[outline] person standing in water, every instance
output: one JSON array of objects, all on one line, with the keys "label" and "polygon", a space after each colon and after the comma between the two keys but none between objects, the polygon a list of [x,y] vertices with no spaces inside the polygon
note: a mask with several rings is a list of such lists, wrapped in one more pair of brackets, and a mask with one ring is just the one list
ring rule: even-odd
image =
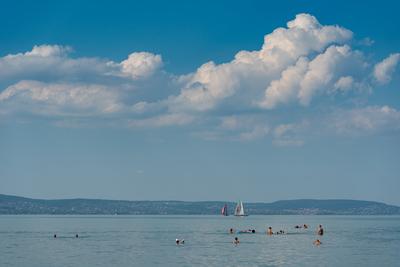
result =
[{"label": "person standing in water", "polygon": [[322,225],[319,225],[318,229],[317,230],[317,234],[321,236],[324,234],[324,228],[323,230]]},{"label": "person standing in water", "polygon": [[273,235],[272,227],[268,227],[267,234],[269,235]]}]

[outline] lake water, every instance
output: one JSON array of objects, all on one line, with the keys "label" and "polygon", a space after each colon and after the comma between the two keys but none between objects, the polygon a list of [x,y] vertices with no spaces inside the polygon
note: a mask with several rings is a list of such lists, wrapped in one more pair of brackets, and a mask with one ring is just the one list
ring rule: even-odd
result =
[{"label": "lake water", "polygon": [[[0,266],[32,267],[81,266],[189,266],[197,265],[206,266],[400,266],[400,217],[396,216],[250,216],[245,218],[213,216],[0,216]],[[321,239],[322,245],[317,247],[312,244],[317,237],[314,232],[318,224],[323,224],[326,233]],[[253,228],[259,231],[254,234],[228,234],[230,227],[237,229],[246,229]],[[275,230],[284,230],[289,234],[268,236],[264,233],[268,225]],[[307,223],[311,227],[307,230],[294,228],[294,225]],[[185,239],[185,244],[176,246],[175,238]],[[231,243],[236,235],[241,243],[236,246]],[[79,238],[75,238],[75,234],[79,234]],[[53,239],[55,232],[58,237]]]}]

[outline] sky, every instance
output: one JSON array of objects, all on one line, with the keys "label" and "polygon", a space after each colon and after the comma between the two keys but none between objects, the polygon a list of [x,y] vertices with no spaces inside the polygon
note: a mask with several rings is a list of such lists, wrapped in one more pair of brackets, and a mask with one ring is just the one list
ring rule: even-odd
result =
[{"label": "sky", "polygon": [[10,1],[3,4],[0,22],[0,193],[37,198],[96,198],[138,200],[216,200],[258,202],[305,198],[370,200],[400,205],[400,63],[400,23],[397,17],[400,4],[396,1],[341,1],[330,3],[318,1],[86,1]]}]

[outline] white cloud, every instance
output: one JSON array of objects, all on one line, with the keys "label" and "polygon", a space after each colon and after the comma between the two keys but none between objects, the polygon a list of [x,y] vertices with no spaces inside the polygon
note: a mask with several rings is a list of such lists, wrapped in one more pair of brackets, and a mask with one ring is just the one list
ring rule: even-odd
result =
[{"label": "white cloud", "polygon": [[[320,100],[327,95],[332,99],[364,93],[360,88],[389,83],[400,58],[400,53],[393,54],[378,64],[371,61],[371,57],[351,48],[352,31],[336,25],[323,25],[314,17],[308,14],[299,14],[285,26],[265,35],[261,49],[253,51],[239,51],[231,61],[219,65],[212,61],[204,63],[194,72],[179,76],[162,71],[163,62],[161,55],[145,52],[133,52],[122,63],[102,58],[73,57],[70,46],[46,45],[34,46],[31,51],[0,57],[0,83],[3,87],[0,93],[0,115],[21,112],[52,116],[58,116],[63,125],[78,125],[82,122],[74,119],[79,116],[116,117],[132,128],[159,127],[197,123],[203,135],[210,139],[227,138],[233,140],[253,140],[259,138],[270,138],[275,145],[300,145],[304,143],[298,134],[303,129],[300,123],[281,123],[288,120],[285,108],[296,109],[299,113]],[[342,111],[352,122],[342,122],[335,117],[332,123],[340,129],[371,127],[369,129],[386,128],[388,123],[381,123],[388,117],[396,117],[397,111],[387,107],[388,116],[382,108],[360,108],[356,111]]]},{"label": "white cloud", "polygon": [[309,63],[307,58],[302,57],[298,60],[296,64],[287,68],[287,69],[283,71],[280,79],[272,81],[265,91],[265,95],[264,100],[260,101],[259,104],[260,107],[270,109],[274,108],[281,103],[286,104],[297,99],[297,95],[300,89],[300,85],[308,68]]},{"label": "white cloud", "polygon": [[223,117],[221,120],[220,128],[230,130],[235,130],[242,126],[240,121],[237,117],[233,116],[229,116],[227,117]]},{"label": "white cloud", "polygon": [[16,109],[43,115],[61,115],[65,116],[70,115],[88,115],[109,114],[122,110],[122,104],[120,103],[118,93],[102,85],[69,84],[59,83],[45,83],[37,81],[25,80],[10,86],[0,93],[0,102],[12,104],[11,110]]},{"label": "white cloud", "polygon": [[[272,81],[266,90],[264,100],[259,103],[261,107],[269,109],[274,108],[280,103],[285,104],[292,102],[297,102],[302,105],[307,106],[315,95],[329,92],[333,88],[338,88],[334,82],[343,75],[348,74],[360,74],[365,68],[362,55],[356,51],[352,51],[348,45],[340,46],[332,45],[326,49],[326,51],[318,55],[311,61],[303,57],[298,60],[295,65],[292,65],[282,72],[280,79]],[[344,78],[345,80],[340,81],[339,85],[343,87],[346,81],[348,86],[348,78]]]},{"label": "white cloud", "polygon": [[265,36],[262,48],[258,51],[241,51],[237,53],[233,61],[223,64],[217,65],[213,62],[209,62],[203,65],[193,74],[184,76],[188,81],[177,97],[171,98],[171,109],[175,110],[181,108],[203,111],[212,109],[222,101],[236,97],[241,99],[241,104],[250,106],[260,101],[264,90],[271,82],[279,77],[282,71],[288,68],[298,61],[300,57],[313,56],[323,51],[328,46],[332,44],[344,44],[353,37],[351,31],[337,26],[322,26],[313,16],[306,14],[300,14],[292,21],[288,22],[288,28],[279,28]]},{"label": "white cloud", "polygon": [[297,147],[302,146],[304,145],[304,141],[299,139],[291,139],[285,138],[287,139],[274,139],[273,142],[274,145],[284,147]]},{"label": "white cloud", "polygon": [[167,114],[155,116],[150,118],[142,119],[135,119],[129,120],[128,125],[129,127],[136,128],[143,128],[162,127],[178,125],[185,125],[190,123],[194,121],[195,118],[193,116],[185,114],[174,113],[172,114]]},{"label": "white cloud", "polygon": [[343,76],[338,79],[334,85],[335,90],[346,91],[351,90],[354,85],[354,78],[351,76]]},{"label": "white cloud", "polygon": [[[35,45],[32,50],[25,53],[24,54],[25,56],[29,56],[50,57],[58,57],[65,56],[70,52],[72,51],[72,48],[68,47],[69,46],[49,45],[41,45],[39,46]],[[18,56],[21,54],[17,55]]]},{"label": "white cloud", "polygon": [[134,79],[146,78],[150,76],[162,66],[162,60],[161,56],[146,52],[136,52],[129,55],[128,59],[121,62],[122,73]]},{"label": "white cloud", "polygon": [[300,123],[295,123],[281,124],[276,126],[273,131],[273,135],[274,137],[272,143],[277,146],[302,146],[305,142],[298,136],[299,132],[304,131],[304,129],[308,126],[307,122],[304,121]]},{"label": "white cloud", "polygon": [[69,80],[93,80],[106,79],[111,80],[112,76],[123,77],[128,77],[131,79],[141,79],[149,77],[162,67],[162,59],[160,55],[156,55],[148,52],[137,52],[130,54],[128,58],[120,63],[100,58],[89,58],[83,57],[73,58],[69,55],[73,48],[67,46],[53,45],[41,45],[39,46],[34,46],[31,51],[15,54],[11,54],[0,58],[0,81],[24,79]]},{"label": "white cloud", "polygon": [[375,78],[379,83],[384,84],[390,82],[391,78],[392,75],[400,59],[400,53],[394,53],[396,54],[391,54],[391,55],[375,65],[373,74]]},{"label": "white cloud", "polygon": [[330,123],[329,128],[331,128],[338,133],[343,134],[368,134],[387,131],[394,130],[400,130],[400,112],[394,108],[384,105],[386,106],[369,106],[361,108],[356,108],[348,110],[339,110],[333,114],[331,118],[327,120]]},{"label": "white cloud", "polygon": [[72,48],[56,45],[42,45],[40,46],[34,46],[32,50],[24,53],[12,54],[0,58],[0,82],[8,84],[17,82],[21,80],[65,80],[93,79],[96,77],[104,75],[114,69],[106,62],[108,61],[96,58],[72,58],[68,56]]},{"label": "white cloud", "polygon": [[240,133],[239,138],[240,140],[249,141],[262,138],[266,136],[269,132],[269,127],[267,126],[256,125],[252,130],[245,132]]}]

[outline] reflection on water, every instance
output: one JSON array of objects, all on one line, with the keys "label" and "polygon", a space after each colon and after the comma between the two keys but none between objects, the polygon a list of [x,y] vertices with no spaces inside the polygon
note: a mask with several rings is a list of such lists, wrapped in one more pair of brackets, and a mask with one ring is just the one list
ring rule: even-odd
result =
[{"label": "reflection on water", "polygon": [[[400,242],[400,217],[395,216],[250,216],[245,218],[212,216],[0,216],[0,266],[152,266],[156,265],[179,266],[203,265],[214,266],[368,266],[398,266]],[[230,228],[237,230],[257,229],[255,234],[228,234]],[[287,234],[267,236],[265,231],[270,225],[274,231],[284,230]],[[323,224],[326,234],[320,238],[315,235],[317,224]],[[301,225],[305,223],[309,225],[309,229],[295,229],[294,225]],[[176,246],[175,238],[185,239],[185,244]],[[312,244],[316,238],[321,239],[322,245],[317,247]],[[241,243],[236,246],[231,243],[236,235]],[[57,238],[52,237],[57,233]],[[79,238],[74,237],[79,233]]]}]

